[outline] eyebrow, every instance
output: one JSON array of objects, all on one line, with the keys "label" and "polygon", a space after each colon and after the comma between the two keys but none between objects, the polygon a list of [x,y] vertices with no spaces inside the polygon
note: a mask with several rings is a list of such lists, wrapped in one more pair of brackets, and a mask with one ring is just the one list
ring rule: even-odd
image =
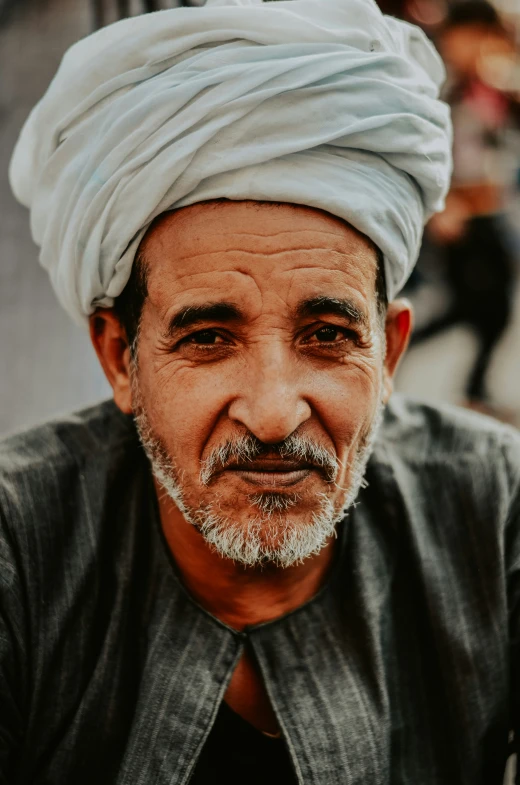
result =
[{"label": "eyebrow", "polygon": [[168,325],[167,332],[168,336],[172,336],[177,330],[189,328],[208,321],[227,322],[237,321],[243,318],[242,313],[235,304],[227,302],[217,302],[185,307],[176,312],[171,318]]},{"label": "eyebrow", "polygon": [[[209,321],[223,322],[225,323],[241,321],[244,317],[242,311],[234,304],[230,302],[212,302],[203,304],[183,307],[171,317],[166,331],[167,337],[172,337],[178,330],[191,328]],[[351,300],[322,296],[303,300],[296,309],[296,315],[301,318],[328,313],[335,314],[361,326],[365,326],[369,323],[366,316]]]},{"label": "eyebrow", "polygon": [[297,311],[298,317],[305,317],[327,313],[337,315],[347,319],[351,322],[366,327],[368,323],[367,315],[361,310],[349,299],[342,299],[325,296],[321,296],[305,300],[299,304]]}]

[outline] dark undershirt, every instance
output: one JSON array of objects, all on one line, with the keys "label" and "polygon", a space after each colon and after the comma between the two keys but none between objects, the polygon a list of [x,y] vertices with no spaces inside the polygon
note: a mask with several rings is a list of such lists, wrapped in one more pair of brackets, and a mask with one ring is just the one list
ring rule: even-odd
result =
[{"label": "dark undershirt", "polygon": [[197,764],[189,785],[263,785],[267,782],[271,785],[297,785],[297,781],[285,743],[281,738],[274,738],[266,736],[232,710],[226,703],[222,702],[214,724]]}]

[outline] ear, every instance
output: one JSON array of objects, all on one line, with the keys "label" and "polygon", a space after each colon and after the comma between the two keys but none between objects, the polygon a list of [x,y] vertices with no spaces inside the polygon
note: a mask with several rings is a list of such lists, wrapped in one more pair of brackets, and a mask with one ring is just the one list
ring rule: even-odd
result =
[{"label": "ear", "polygon": [[130,371],[131,360],[130,351],[125,331],[119,320],[112,309],[100,309],[89,317],[90,336],[97,355],[108,381],[112,387],[115,403],[124,414],[132,414],[132,405]]},{"label": "ear", "polygon": [[386,340],[386,354],[383,373],[383,404],[387,403],[393,390],[393,382],[398,365],[407,347],[413,326],[413,311],[411,303],[406,299],[402,298],[394,301],[388,305],[385,328]]}]

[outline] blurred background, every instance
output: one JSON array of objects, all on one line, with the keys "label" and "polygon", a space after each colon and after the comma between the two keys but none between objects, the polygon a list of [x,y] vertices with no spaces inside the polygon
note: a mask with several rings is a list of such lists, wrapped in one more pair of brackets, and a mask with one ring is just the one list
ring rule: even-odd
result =
[{"label": "blurred background", "polygon": [[[520,0],[458,0],[380,0],[381,10],[420,25],[438,46],[450,72],[443,95],[453,109],[455,171],[446,211],[428,224],[419,264],[406,291],[416,307],[416,330],[411,347],[399,373],[397,389],[434,401],[444,400],[470,407],[520,426]],[[30,236],[28,212],[14,201],[7,182],[8,163],[17,135],[30,109],[46,89],[66,48],[80,37],[123,16],[180,5],[174,0],[0,0],[0,336],[0,435],[26,427],[52,416],[87,405],[110,395],[85,331],[75,326],[57,304]]]},{"label": "blurred background", "polygon": [[451,107],[454,130],[454,168],[451,188],[444,213],[434,217],[427,226],[419,262],[405,291],[415,305],[416,324],[411,346],[398,378],[399,389],[426,398],[460,404],[520,426],[520,284],[518,275],[520,252],[520,0],[379,0],[384,11],[419,25],[433,40],[445,62],[448,74],[442,95]]}]

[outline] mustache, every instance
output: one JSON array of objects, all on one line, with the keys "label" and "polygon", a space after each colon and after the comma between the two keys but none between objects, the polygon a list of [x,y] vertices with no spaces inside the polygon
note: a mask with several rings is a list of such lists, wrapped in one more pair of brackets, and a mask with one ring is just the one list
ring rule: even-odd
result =
[{"label": "mustache", "polygon": [[208,485],[215,475],[233,465],[251,462],[258,458],[267,456],[301,462],[315,466],[324,476],[327,481],[331,483],[336,480],[339,470],[340,464],[334,453],[319,444],[309,437],[295,432],[279,443],[273,444],[265,444],[252,434],[244,434],[213,449],[206,459],[201,463],[200,480],[203,485]]}]

